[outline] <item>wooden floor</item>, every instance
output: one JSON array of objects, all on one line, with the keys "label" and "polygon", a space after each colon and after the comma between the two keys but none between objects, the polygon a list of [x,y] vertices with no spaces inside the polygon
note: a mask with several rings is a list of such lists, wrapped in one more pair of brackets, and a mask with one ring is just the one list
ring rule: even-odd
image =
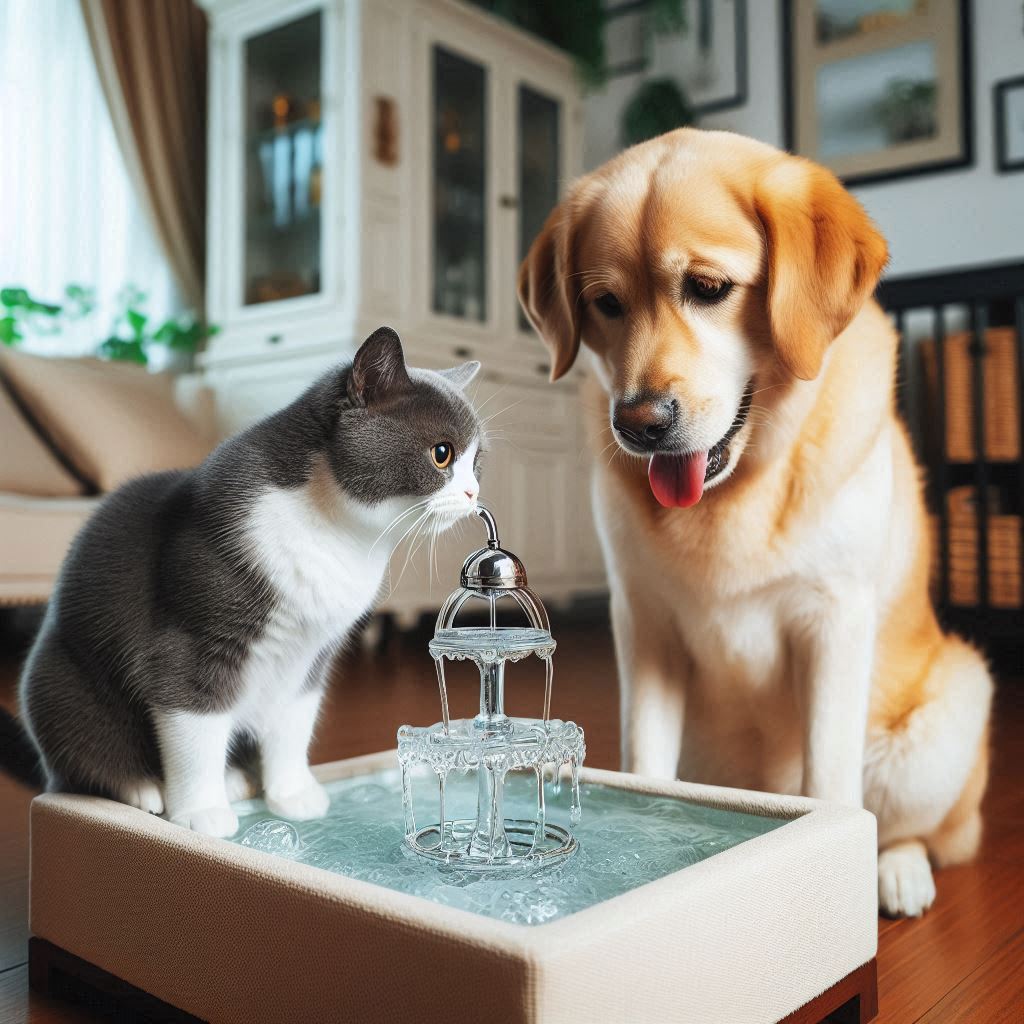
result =
[{"label": "wooden floor", "polygon": [[[995,719],[993,776],[986,802],[987,833],[981,857],[974,865],[944,871],[937,876],[938,902],[924,918],[916,921],[879,921],[879,1023],[892,1024],[966,1022],[970,1024],[1009,1024],[1024,1021],[1024,710],[1024,678],[1001,682]],[[394,640],[377,656],[355,655],[339,668],[330,706],[315,744],[314,761],[326,761],[393,747],[396,728],[402,722],[423,723],[437,718],[437,694],[432,665],[422,636]],[[27,924],[28,806],[32,795],[0,775],[0,1023],[5,1024],[92,1021],[89,1016],[28,993],[26,959]],[[588,765],[617,768],[618,719],[613,653],[606,626],[600,622],[559,628],[554,713],[574,716],[587,729]],[[517,666],[509,703],[512,713],[539,712],[543,683],[539,673],[527,674],[527,662]],[[17,654],[0,652],[0,704],[13,709]],[[468,666],[455,666],[466,669],[453,683],[453,707],[474,711],[475,684]]]}]

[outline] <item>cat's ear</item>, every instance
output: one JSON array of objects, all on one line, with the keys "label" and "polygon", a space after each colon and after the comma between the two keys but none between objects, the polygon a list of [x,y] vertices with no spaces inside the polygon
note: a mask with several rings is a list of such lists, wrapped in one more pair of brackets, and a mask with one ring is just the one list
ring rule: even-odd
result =
[{"label": "cat's ear", "polygon": [[412,385],[405,363],[402,345],[398,335],[393,329],[383,326],[372,333],[361,346],[355,356],[348,384],[349,397],[357,403],[366,404],[384,399],[411,389]]},{"label": "cat's ear", "polygon": [[475,378],[481,367],[480,361],[472,360],[455,367],[436,371],[456,388],[463,389]]}]

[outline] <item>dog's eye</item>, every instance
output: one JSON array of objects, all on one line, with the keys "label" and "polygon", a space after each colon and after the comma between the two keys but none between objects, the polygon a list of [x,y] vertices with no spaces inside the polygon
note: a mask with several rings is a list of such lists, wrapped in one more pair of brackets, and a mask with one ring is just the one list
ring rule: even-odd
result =
[{"label": "dog's eye", "polygon": [[612,318],[621,318],[624,314],[623,308],[617,297],[612,293],[608,292],[603,294],[594,300],[594,304],[605,317]]},{"label": "dog's eye", "polygon": [[686,279],[684,290],[691,297],[705,304],[714,304],[724,299],[733,286],[731,282],[719,280],[701,275],[689,275]]},{"label": "dog's eye", "polygon": [[452,445],[446,442],[442,442],[433,446],[430,453],[433,463],[437,469],[445,469],[450,465],[453,455],[453,449]]}]

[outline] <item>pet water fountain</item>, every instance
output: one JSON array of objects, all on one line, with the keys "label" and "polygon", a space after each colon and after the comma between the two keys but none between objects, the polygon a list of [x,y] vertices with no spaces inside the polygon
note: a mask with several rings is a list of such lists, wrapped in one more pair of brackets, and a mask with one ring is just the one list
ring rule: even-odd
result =
[{"label": "pet water fountain", "polygon": [[[62,991],[108,978],[118,1001],[144,997],[147,1015],[154,1006],[231,1024],[287,1020],[400,1020],[414,1007],[417,1022],[448,1024],[464,996],[472,1000],[474,1018],[532,1024],[542,1020],[772,1021],[837,991],[844,976],[871,1006],[877,938],[875,823],[869,812],[793,797],[756,794],[584,768],[584,736],[577,724],[550,718],[555,644],[543,605],[528,588],[524,565],[500,544],[493,516],[481,508],[488,543],[465,560],[460,587],[444,602],[429,649],[437,668],[442,721],[426,727],[402,726],[395,750],[314,767],[331,800],[325,817],[307,821],[281,821],[258,799],[235,802],[240,828],[231,841],[212,839],[114,801],[48,792],[32,802],[31,980],[40,989]],[[545,689],[539,718],[517,718],[505,712],[505,668],[532,655],[545,664]],[[473,718],[450,718],[446,669],[451,660],[470,660],[480,669],[480,710]],[[474,607],[483,608],[483,626],[456,623]],[[502,610],[515,612],[516,627],[498,623]],[[311,983],[296,984],[296,964],[308,970]]]},{"label": "pet water fountain", "polygon": [[[414,854],[466,870],[537,867],[555,863],[577,851],[577,842],[570,829],[580,821],[579,770],[585,755],[584,735],[579,725],[550,718],[555,643],[544,606],[529,588],[524,565],[517,556],[501,547],[495,520],[490,511],[481,505],[477,512],[487,528],[487,545],[468,556],[461,571],[461,586],[442,604],[429,650],[436,663],[442,720],[428,727],[402,726],[398,733],[398,755],[401,768],[406,845]],[[541,718],[509,717],[505,712],[505,666],[537,655],[545,664],[545,686]],[[450,719],[445,667],[447,660],[472,660],[480,671],[479,713],[471,719]],[[536,806],[532,817],[505,818],[505,783],[512,772],[534,773]],[[446,809],[446,786],[452,773],[476,774],[477,797],[475,818],[450,818]],[[437,779],[437,820],[422,826],[416,824],[412,793],[414,767],[426,765]],[[572,796],[569,829],[546,820],[545,784],[548,773],[557,787],[564,767],[569,766]],[[456,626],[456,618],[468,605],[483,602],[489,623],[485,626]],[[506,626],[498,625],[498,605],[511,603],[525,617],[526,625]]]}]

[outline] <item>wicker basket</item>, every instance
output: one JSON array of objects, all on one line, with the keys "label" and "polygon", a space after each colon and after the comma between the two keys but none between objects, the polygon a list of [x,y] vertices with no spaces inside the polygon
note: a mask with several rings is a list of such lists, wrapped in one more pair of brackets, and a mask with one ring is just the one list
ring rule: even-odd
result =
[{"label": "wicker basket", "polygon": [[[966,486],[952,489],[947,495],[949,564],[948,569],[949,605],[972,608],[978,604],[978,542],[974,487]],[[996,608],[1022,608],[1021,562],[1022,520],[1020,516],[995,513],[989,515],[988,554],[988,576],[989,604]],[[939,561],[938,516],[929,516],[932,548],[933,587],[937,587]],[[997,494],[993,489],[989,508],[998,508]]]},{"label": "wicker basket", "polygon": [[[1015,335],[1012,328],[993,328],[986,331],[983,365],[985,406],[984,423],[986,460],[991,461],[1017,461],[1020,457],[1019,377],[1015,351]],[[963,332],[949,335],[944,342],[946,441],[946,459],[951,462],[972,462],[975,457],[973,426],[973,361],[970,351],[971,334]],[[934,340],[930,339],[920,343],[930,422],[935,422],[937,375]]]}]

